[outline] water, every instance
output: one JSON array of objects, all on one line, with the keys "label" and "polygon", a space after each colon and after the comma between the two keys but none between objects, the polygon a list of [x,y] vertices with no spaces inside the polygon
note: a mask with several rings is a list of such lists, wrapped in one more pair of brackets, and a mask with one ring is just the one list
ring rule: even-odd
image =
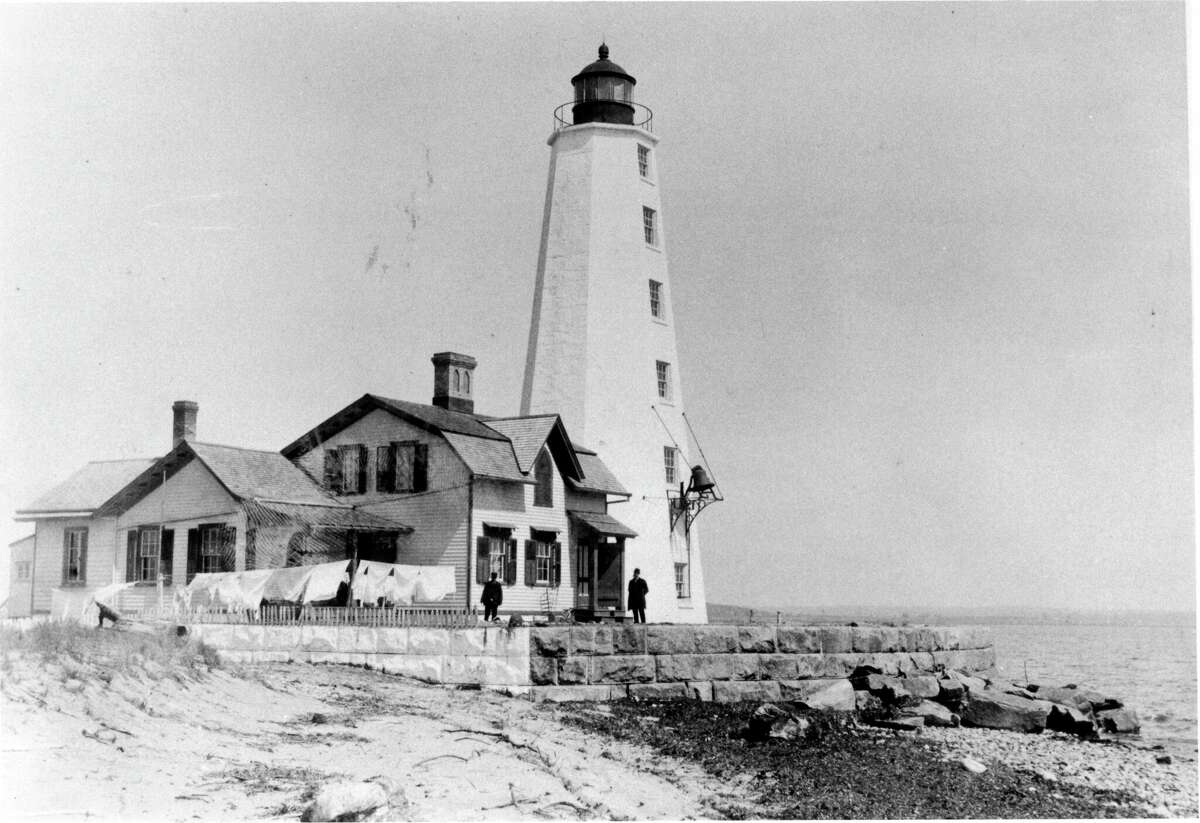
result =
[{"label": "water", "polygon": [[993,624],[998,668],[1007,680],[1049,685],[1080,684],[1119,699],[1136,711],[1142,725],[1141,737],[1148,743],[1164,745],[1169,751],[1195,759],[1197,751],[1197,675],[1195,625]]}]

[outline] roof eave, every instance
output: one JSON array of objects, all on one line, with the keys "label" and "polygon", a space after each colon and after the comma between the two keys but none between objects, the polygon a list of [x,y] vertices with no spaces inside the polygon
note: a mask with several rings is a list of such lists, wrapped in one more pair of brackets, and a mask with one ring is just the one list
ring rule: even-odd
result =
[{"label": "roof eave", "polygon": [[54,510],[17,510],[14,514],[14,520],[21,522],[28,522],[43,519],[85,518],[94,516],[97,510],[93,509],[56,509]]}]

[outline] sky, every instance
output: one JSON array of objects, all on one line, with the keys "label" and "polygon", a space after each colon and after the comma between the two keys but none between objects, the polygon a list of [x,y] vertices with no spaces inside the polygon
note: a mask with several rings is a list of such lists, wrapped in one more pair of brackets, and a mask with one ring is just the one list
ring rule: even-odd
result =
[{"label": "sky", "polygon": [[[698,518],[709,601],[754,606],[1022,606],[1193,609],[1196,596],[1184,13],[1183,4],[682,4],[579,4],[3,6],[0,15],[0,515],[25,505],[89,460],[158,456],[170,448],[172,400],[197,400],[199,440],[276,450],[367,391],[427,403],[432,391],[431,353],[449,349],[477,356],[477,410],[498,415],[518,413],[555,107],[571,98],[570,80],[606,39],[613,59],[637,78],[636,100],[652,108],[685,408],[725,499]],[[5,518],[0,527],[4,545],[32,530]]]}]

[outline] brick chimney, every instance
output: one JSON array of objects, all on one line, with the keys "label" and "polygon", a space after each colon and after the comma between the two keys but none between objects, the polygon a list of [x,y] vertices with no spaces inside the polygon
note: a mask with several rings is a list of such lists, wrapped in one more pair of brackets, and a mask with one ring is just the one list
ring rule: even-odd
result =
[{"label": "brick chimney", "polygon": [[470,414],[474,413],[473,389],[474,377],[473,373],[477,362],[474,357],[454,352],[443,352],[434,354],[431,360],[434,366],[434,395],[431,404],[448,410]]},{"label": "brick chimney", "polygon": [[196,437],[196,424],[198,409],[198,405],[195,401],[180,400],[173,403],[173,436],[172,449],[182,441],[194,441]]}]

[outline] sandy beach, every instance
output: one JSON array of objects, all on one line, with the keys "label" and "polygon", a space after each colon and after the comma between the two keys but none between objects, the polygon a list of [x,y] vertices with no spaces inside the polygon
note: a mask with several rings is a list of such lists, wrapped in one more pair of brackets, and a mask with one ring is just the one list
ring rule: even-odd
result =
[{"label": "sandy beach", "polygon": [[[135,653],[118,664],[79,653],[48,662],[38,655],[12,649],[4,651],[2,750],[5,813],[9,819],[298,819],[319,788],[341,780],[378,782],[390,795],[385,819],[430,820],[586,819],[657,819],[771,817],[779,806],[746,756],[792,757],[785,748],[748,750],[744,741],[728,739],[732,754],[719,770],[695,755],[671,756],[667,744],[695,730],[661,729],[651,735],[667,705],[623,704],[617,735],[576,722],[582,717],[611,721],[614,708],[598,704],[537,704],[492,692],[447,689],[352,667],[278,664],[254,667],[212,668],[196,658],[183,665]],[[1196,763],[1157,764],[1152,750],[1088,744],[1061,737],[959,729],[931,730],[889,744],[927,764],[936,756],[960,780],[956,759],[968,755],[988,765],[992,782],[1003,775],[1003,788],[1042,787],[1053,816],[1196,816]],[[711,736],[729,738],[728,708],[691,704],[722,731]],[[895,733],[859,727],[850,730],[857,746],[898,739]],[[803,751],[809,765],[833,762],[818,747]],[[849,789],[879,781],[850,769]],[[938,816],[934,789],[929,815]],[[894,777],[908,780],[902,764]],[[839,817],[836,806],[821,816]]]}]

